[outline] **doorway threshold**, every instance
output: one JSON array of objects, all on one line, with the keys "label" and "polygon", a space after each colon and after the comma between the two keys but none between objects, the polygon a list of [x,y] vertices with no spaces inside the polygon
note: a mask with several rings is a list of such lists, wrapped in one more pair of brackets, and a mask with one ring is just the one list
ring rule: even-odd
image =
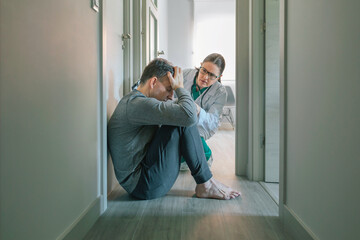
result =
[{"label": "doorway threshold", "polygon": [[279,204],[279,183],[275,183],[263,182],[261,180],[260,184],[270,196],[275,202],[278,206]]}]

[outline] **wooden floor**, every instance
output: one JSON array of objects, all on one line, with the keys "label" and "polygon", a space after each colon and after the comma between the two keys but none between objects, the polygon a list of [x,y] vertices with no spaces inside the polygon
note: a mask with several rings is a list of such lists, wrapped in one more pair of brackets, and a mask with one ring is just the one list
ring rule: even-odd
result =
[{"label": "wooden floor", "polygon": [[258,182],[251,182],[234,174],[235,142],[234,130],[220,130],[209,141],[209,145],[213,152],[214,160],[212,171],[215,177],[228,185],[241,191],[243,197],[227,201],[207,199],[199,199],[194,196],[195,183],[188,171],[181,173],[175,184],[167,196],[152,200],[137,200],[129,196],[120,186],[113,191],[109,198],[107,210],[98,220],[87,234],[84,239],[135,239],[158,240],[168,239],[173,240],[211,239],[238,240],[246,239],[257,240],[290,239],[282,234],[278,214],[278,207]]}]

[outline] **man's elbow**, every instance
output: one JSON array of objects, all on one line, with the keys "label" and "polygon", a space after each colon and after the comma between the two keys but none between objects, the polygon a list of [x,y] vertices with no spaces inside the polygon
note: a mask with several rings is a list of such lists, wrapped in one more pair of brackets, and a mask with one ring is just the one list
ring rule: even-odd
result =
[{"label": "man's elbow", "polygon": [[191,113],[193,114],[188,114],[187,117],[186,122],[185,120],[184,126],[187,127],[191,126],[197,123],[198,122],[198,118],[196,113]]},{"label": "man's elbow", "polygon": [[190,119],[190,126],[197,124],[198,120],[198,118],[197,114],[193,114],[191,118]]},{"label": "man's elbow", "polygon": [[197,123],[198,121],[198,117],[196,107],[194,103],[194,106],[191,108],[183,108],[183,110],[185,115],[184,116],[185,118],[183,122],[185,127],[188,127],[193,125]]}]

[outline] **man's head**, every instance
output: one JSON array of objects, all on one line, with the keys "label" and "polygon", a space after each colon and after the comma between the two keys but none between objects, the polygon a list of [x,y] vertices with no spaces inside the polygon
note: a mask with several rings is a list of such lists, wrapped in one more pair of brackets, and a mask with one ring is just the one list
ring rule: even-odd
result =
[{"label": "man's head", "polygon": [[173,90],[171,86],[170,82],[167,76],[168,71],[173,75],[174,73],[174,69],[172,65],[166,59],[156,58],[149,63],[145,68],[140,79],[140,89],[146,89],[148,97],[152,97],[157,99],[161,101],[165,101],[173,98]]}]

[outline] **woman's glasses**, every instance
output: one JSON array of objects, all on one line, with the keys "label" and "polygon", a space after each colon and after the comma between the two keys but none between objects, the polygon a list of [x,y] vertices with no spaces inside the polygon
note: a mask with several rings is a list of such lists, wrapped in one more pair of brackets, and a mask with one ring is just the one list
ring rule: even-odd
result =
[{"label": "woman's glasses", "polygon": [[219,76],[216,75],[210,72],[206,69],[204,67],[200,67],[200,72],[203,76],[204,75],[208,74],[210,80],[216,80]]}]

